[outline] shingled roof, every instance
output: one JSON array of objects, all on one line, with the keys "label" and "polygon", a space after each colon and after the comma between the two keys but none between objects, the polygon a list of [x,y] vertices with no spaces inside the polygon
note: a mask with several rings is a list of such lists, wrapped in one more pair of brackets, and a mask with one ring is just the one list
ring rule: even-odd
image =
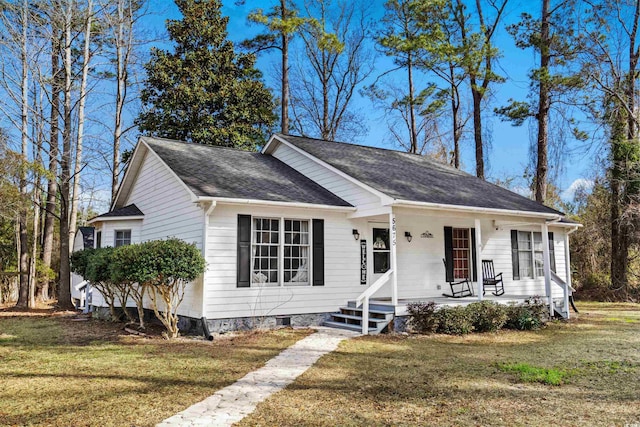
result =
[{"label": "shingled roof", "polygon": [[465,206],[563,215],[562,213],[537,202],[457,169],[436,162],[424,156],[386,149],[279,134],[277,136],[322,161],[378,191],[398,200],[460,206]]},{"label": "shingled roof", "polygon": [[188,143],[147,137],[143,139],[148,145],[176,174],[196,196],[202,196],[313,204],[346,207],[350,207],[350,204],[272,156],[229,148]]},{"label": "shingled roof", "polygon": [[95,217],[91,219],[91,221],[95,220],[99,218],[123,217],[140,216],[144,216],[143,212],[134,204],[128,205]]}]

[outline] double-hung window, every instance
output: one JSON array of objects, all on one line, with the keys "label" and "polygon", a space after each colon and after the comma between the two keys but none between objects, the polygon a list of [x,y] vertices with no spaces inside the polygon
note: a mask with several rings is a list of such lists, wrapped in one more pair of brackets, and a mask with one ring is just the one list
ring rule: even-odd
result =
[{"label": "double-hung window", "polygon": [[[544,276],[544,268],[543,241],[541,232],[521,231],[512,231],[512,242],[513,254],[514,278],[521,278],[519,279],[529,278],[533,279]],[[555,272],[555,253],[553,239],[553,233],[549,233],[549,249],[550,253],[551,269]]]},{"label": "double-hung window", "polygon": [[279,218],[262,218],[254,217],[252,221],[251,276],[251,284],[256,285],[266,285],[277,286],[281,284],[286,286],[309,285],[310,281],[310,220]]},{"label": "double-hung window", "polygon": [[131,244],[131,230],[116,230],[115,233],[115,242],[114,246],[117,247]]}]

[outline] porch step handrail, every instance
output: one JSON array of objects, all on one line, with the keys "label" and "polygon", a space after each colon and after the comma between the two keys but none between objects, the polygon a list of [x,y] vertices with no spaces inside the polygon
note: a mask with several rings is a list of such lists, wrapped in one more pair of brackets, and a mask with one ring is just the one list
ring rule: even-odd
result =
[{"label": "porch step handrail", "polygon": [[357,307],[362,303],[362,335],[368,335],[369,313],[369,301],[370,297],[374,295],[383,286],[387,283],[393,271],[390,269],[370,286],[357,298],[355,302],[355,306]]},{"label": "porch step handrail", "polygon": [[[552,270],[550,271],[551,275],[551,280],[564,289],[567,285],[568,284],[553,271]],[[572,286],[568,286],[571,291],[571,292],[575,292],[575,290]]]}]

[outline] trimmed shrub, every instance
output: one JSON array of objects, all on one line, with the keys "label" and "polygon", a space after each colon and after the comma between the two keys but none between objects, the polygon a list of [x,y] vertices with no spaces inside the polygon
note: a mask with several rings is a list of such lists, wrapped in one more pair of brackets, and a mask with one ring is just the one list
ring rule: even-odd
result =
[{"label": "trimmed shrub", "polygon": [[436,313],[436,302],[417,302],[408,304],[407,309],[410,316],[410,327],[416,332],[422,334],[435,333],[438,327],[438,317]]},{"label": "trimmed shrub", "polygon": [[462,335],[467,334],[473,331],[473,320],[469,314],[470,312],[464,306],[456,306],[452,307],[443,307],[436,311],[438,326],[436,331],[439,333],[454,335]]},{"label": "trimmed shrub", "polygon": [[72,253],[70,257],[70,263],[71,271],[85,278],[86,278],[86,273],[89,262],[95,251],[96,250],[92,248],[88,248],[83,250],[77,251]]},{"label": "trimmed shrub", "polygon": [[507,320],[506,306],[490,301],[483,301],[469,304],[466,308],[469,316],[473,323],[474,331],[477,332],[495,332],[503,327]]},{"label": "trimmed shrub", "polygon": [[111,320],[115,322],[119,320],[120,317],[115,308],[116,290],[113,285],[111,276],[112,270],[112,261],[114,249],[109,247],[94,249],[86,249],[72,254],[71,264],[72,270],[77,274],[79,274],[101,293],[110,310]]},{"label": "trimmed shrub", "polygon": [[545,325],[548,318],[547,308],[540,298],[535,297],[531,299],[527,299],[523,304],[508,306],[506,310],[507,320],[504,327],[509,329],[524,330],[535,330],[540,328]]},{"label": "trimmed shrub", "polygon": [[119,252],[119,256],[114,258],[114,276],[119,282],[136,283],[145,288],[151,301],[151,305],[155,315],[163,324],[167,330],[167,338],[174,338],[179,335],[177,310],[184,297],[186,285],[204,272],[207,264],[196,246],[175,238],[164,240],[154,240],[138,244]]}]

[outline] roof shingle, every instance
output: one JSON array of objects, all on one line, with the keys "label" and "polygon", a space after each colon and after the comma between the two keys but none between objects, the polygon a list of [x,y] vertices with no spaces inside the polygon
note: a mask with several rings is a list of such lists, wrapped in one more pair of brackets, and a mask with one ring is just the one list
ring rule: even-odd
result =
[{"label": "roof shingle", "polygon": [[350,204],[272,156],[223,147],[195,144],[163,139],[145,138],[145,141],[176,174],[196,196],[202,196],[313,204],[350,207]]},{"label": "roof shingle", "polygon": [[279,137],[367,185],[397,200],[403,200],[448,205],[476,207],[563,215],[562,213],[537,202],[457,169],[441,164],[421,155],[379,148],[286,135],[278,134]]}]

